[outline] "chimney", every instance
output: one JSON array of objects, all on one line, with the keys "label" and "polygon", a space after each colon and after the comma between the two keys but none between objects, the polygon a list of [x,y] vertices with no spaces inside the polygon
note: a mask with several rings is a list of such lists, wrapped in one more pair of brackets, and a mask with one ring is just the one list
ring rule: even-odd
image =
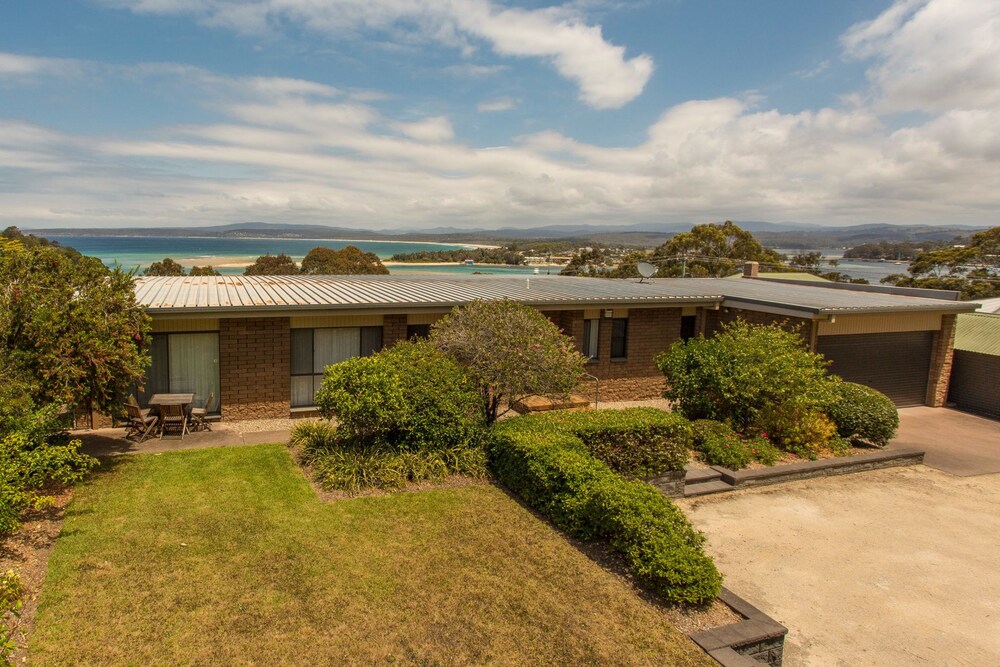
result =
[{"label": "chimney", "polygon": [[755,261],[748,261],[744,263],[743,272],[743,278],[754,278],[758,276],[759,268],[759,263]]}]

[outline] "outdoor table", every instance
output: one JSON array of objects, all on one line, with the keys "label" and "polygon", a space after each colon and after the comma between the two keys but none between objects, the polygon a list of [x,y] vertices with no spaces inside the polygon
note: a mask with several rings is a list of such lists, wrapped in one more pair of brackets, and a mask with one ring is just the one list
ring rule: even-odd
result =
[{"label": "outdoor table", "polygon": [[147,403],[151,406],[170,405],[181,405],[185,407],[185,413],[190,405],[194,400],[195,393],[179,393],[175,394],[154,394]]}]

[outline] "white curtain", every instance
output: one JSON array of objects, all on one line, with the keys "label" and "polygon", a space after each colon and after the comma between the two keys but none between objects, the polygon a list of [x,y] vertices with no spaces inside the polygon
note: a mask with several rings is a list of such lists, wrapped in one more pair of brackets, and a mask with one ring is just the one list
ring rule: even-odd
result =
[{"label": "white curtain", "polygon": [[326,366],[344,361],[351,358],[359,356],[360,350],[360,328],[338,328],[316,329],[314,333],[314,373],[322,374]]},{"label": "white curtain", "polygon": [[195,406],[202,406],[210,395],[214,396],[212,404],[207,406],[209,412],[217,411],[220,401],[218,333],[193,333],[191,334],[170,334],[169,339],[169,387],[171,393],[195,393]]}]

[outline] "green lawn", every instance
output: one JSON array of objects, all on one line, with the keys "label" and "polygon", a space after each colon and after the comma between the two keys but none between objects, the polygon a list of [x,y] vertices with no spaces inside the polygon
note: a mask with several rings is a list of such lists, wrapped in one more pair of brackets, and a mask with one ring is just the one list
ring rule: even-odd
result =
[{"label": "green lawn", "polygon": [[324,503],[319,500],[284,447],[270,445],[122,457],[77,490],[50,563],[28,652],[32,664],[483,664],[714,664],[626,585],[579,553],[562,536],[492,485],[478,485]]}]

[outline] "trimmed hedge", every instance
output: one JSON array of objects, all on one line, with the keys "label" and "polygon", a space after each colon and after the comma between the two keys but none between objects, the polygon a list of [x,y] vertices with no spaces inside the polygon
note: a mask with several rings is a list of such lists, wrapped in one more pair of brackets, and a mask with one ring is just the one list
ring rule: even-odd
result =
[{"label": "trimmed hedge", "polygon": [[703,549],[704,538],[671,501],[650,485],[625,479],[591,454],[582,439],[567,429],[567,423],[606,419],[592,413],[587,418],[572,415],[519,417],[499,423],[494,427],[487,452],[490,465],[497,478],[530,506],[542,513],[558,527],[579,538],[604,541],[623,558],[631,572],[645,587],[673,603],[706,604],[720,592],[721,575]]},{"label": "trimmed hedge", "polygon": [[683,470],[689,459],[689,446],[691,438],[691,423],[682,416],[653,408],[632,408],[623,410],[592,410],[576,412],[553,412],[531,417],[542,428],[555,428],[572,434],[581,440],[591,454],[606,464],[614,471],[627,476],[642,478],[656,476],[671,471]]},{"label": "trimmed hedge", "polygon": [[885,394],[866,386],[849,382],[840,382],[835,385],[833,399],[824,407],[824,411],[835,424],[839,435],[844,438],[856,438],[878,446],[885,446],[895,435],[899,422],[898,411],[894,404]]}]

